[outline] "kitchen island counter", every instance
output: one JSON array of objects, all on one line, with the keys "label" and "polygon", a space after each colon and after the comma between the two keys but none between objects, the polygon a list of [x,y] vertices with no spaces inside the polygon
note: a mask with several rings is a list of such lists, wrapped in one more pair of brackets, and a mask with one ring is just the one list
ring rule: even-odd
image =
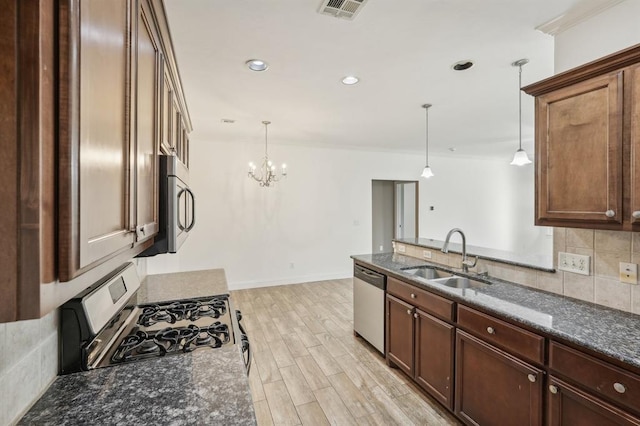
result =
[{"label": "kitchen island counter", "polygon": [[[640,316],[630,313],[532,288],[498,279],[463,273],[459,270],[443,265],[433,263],[395,253],[382,253],[351,256],[355,261],[364,265],[369,265],[380,271],[465,305],[483,310],[524,325],[570,343],[576,344],[629,365],[640,371]],[[409,267],[432,266],[460,275],[492,283],[482,288],[453,288],[429,282],[404,271]]]},{"label": "kitchen island counter", "polygon": [[[204,349],[81,372],[58,377],[50,387],[18,424],[25,425],[63,425],[96,424],[104,425],[143,424],[205,425],[212,424],[237,425],[256,425],[256,420],[247,376],[239,341],[235,344],[209,350]],[[152,303],[180,299],[228,294],[224,269],[147,276],[138,291],[138,303]]]}]

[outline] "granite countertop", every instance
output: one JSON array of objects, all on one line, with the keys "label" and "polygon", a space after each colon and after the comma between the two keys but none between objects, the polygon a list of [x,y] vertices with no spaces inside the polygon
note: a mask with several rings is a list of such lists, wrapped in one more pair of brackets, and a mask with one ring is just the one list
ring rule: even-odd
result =
[{"label": "granite countertop", "polygon": [[227,425],[256,425],[251,395],[248,391],[248,379],[236,346],[228,346],[209,351],[199,350],[188,354],[159,358],[62,376],[58,378],[18,424],[23,425],[78,425],[82,424],[117,425],[129,424],[200,425],[222,424]]},{"label": "granite countertop", "polygon": [[[476,276],[475,274],[464,274],[457,270],[444,266],[398,254],[384,253],[351,256],[358,262],[372,265],[384,271],[390,272],[406,281],[472,307],[476,307],[526,325],[547,334],[587,348],[640,369],[640,316],[606,307],[496,279]],[[402,271],[406,268],[429,265],[461,275],[492,282],[487,287],[467,289],[456,289],[432,283]]]},{"label": "granite countertop", "polygon": [[213,269],[209,270],[205,270],[153,275],[148,275],[142,282],[138,294],[138,302],[139,304],[209,296],[224,294],[229,294],[224,269]]},{"label": "granite countertop", "polygon": [[[21,420],[20,425],[60,425],[99,424],[103,425],[142,424],[206,425],[213,424],[236,425],[256,425],[256,418],[240,345],[234,344],[210,350],[201,349],[188,353],[157,358],[67,375],[59,377]],[[224,294],[228,294],[224,269],[209,270],[146,276],[138,292],[138,304]]]},{"label": "granite countertop", "polygon": [[[549,272],[555,272],[553,265],[553,256],[519,254],[511,252],[489,248],[467,245],[467,256],[476,256],[479,258],[527,268]],[[404,238],[402,239],[394,239],[395,242],[440,250],[444,246],[444,241],[425,238]],[[449,252],[462,254],[462,244],[458,243],[450,242],[449,247]]]}]

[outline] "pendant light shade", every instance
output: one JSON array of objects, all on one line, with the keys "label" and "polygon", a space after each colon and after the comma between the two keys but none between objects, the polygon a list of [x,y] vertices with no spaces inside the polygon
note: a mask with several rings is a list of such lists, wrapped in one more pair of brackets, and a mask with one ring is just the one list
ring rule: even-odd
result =
[{"label": "pendant light shade", "polygon": [[428,166],[426,166],[423,170],[421,177],[425,178],[429,178],[433,176],[435,176],[434,175],[430,167]]},{"label": "pendant light shade", "polygon": [[520,60],[513,62],[512,66],[519,68],[519,86],[518,90],[519,96],[519,148],[516,152],[510,165],[521,166],[533,163],[528,157],[527,153],[522,148],[522,81],[522,67],[530,61],[527,59],[520,59]]},{"label": "pendant light shade", "polygon": [[421,177],[427,179],[435,175],[434,174],[429,166],[428,157],[429,150],[428,139],[428,110],[432,105],[430,104],[425,104],[421,106],[425,109],[426,117],[426,138],[425,161],[425,167],[422,172]]}]

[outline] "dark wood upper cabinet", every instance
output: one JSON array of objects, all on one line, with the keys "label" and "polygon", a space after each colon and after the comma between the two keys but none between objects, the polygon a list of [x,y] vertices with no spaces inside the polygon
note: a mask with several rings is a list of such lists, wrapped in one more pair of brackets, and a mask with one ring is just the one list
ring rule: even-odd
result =
[{"label": "dark wood upper cabinet", "polygon": [[59,170],[59,205],[60,213],[59,236],[59,276],[61,281],[67,281],[115,255],[132,247],[135,235],[132,229],[130,196],[132,185],[129,163],[131,142],[129,130],[131,100],[129,95],[130,83],[131,3],[127,0],[102,1],[98,0],[71,1],[61,2],[61,20],[66,30],[60,38],[60,116],[59,153],[61,166]]},{"label": "dark wood upper cabinet", "polygon": [[159,128],[161,86],[160,72],[161,56],[159,45],[159,39],[152,21],[152,12],[146,2],[141,2],[137,15],[137,41],[134,45],[136,49],[135,53],[136,85],[136,104],[135,113],[136,125],[132,128],[136,131],[131,135],[135,140],[135,146],[133,150],[136,174],[135,197],[135,210],[136,238],[138,242],[151,238],[157,234],[159,229],[158,208],[158,154],[160,128]]},{"label": "dark wood upper cabinet", "polygon": [[638,70],[640,62],[640,44],[628,49],[523,88],[528,93],[536,97],[536,225],[552,226],[581,227],[594,229],[639,230],[635,226],[640,219],[640,155],[638,151],[638,112],[640,97]]}]

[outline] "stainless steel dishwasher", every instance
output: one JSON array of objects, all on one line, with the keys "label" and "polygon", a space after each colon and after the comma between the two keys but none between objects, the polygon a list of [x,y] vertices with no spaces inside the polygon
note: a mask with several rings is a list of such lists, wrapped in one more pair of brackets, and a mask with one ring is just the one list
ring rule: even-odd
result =
[{"label": "stainless steel dishwasher", "polygon": [[386,280],[386,276],[354,263],[353,297],[354,303],[354,329],[355,333],[365,339],[379,351],[384,355],[385,343],[384,320]]}]

